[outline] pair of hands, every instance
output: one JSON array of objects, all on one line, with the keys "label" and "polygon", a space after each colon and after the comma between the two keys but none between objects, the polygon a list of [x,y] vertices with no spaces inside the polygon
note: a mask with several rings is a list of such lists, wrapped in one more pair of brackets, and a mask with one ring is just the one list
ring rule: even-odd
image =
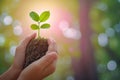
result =
[{"label": "pair of hands", "polygon": [[40,59],[34,62],[28,66],[24,69],[23,68],[25,56],[25,50],[27,45],[31,39],[35,38],[36,34],[35,33],[27,37],[20,43],[16,49],[14,61],[11,67],[4,73],[0,76],[0,80],[41,80],[53,73],[55,71],[57,58],[58,58],[58,54],[55,52],[57,52],[56,45],[55,41],[51,39],[48,39],[48,43],[49,45],[48,50],[45,56],[44,56]]}]

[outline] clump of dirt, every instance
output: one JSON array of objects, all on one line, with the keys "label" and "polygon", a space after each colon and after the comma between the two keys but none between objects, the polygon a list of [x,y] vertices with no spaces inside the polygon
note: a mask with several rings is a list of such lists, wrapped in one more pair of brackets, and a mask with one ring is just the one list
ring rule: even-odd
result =
[{"label": "clump of dirt", "polygon": [[25,63],[23,67],[24,69],[26,67],[33,62],[39,59],[45,55],[48,50],[48,40],[43,38],[38,38],[36,39],[32,39],[28,44],[26,48],[25,55]]}]

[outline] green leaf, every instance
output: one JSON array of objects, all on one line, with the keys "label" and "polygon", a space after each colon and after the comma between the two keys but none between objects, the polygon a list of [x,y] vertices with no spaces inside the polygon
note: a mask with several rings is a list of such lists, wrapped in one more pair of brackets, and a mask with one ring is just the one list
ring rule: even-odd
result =
[{"label": "green leaf", "polygon": [[50,16],[50,12],[48,11],[43,11],[45,12],[41,13],[40,18],[40,22],[45,22]]},{"label": "green leaf", "polygon": [[38,22],[39,20],[39,16],[36,12],[32,11],[31,13],[30,11],[30,16],[33,20]]},{"label": "green leaf", "polygon": [[39,28],[39,26],[35,24],[32,24],[31,27],[32,30],[38,30]]},{"label": "green leaf", "polygon": [[41,26],[42,29],[50,28],[50,24],[46,23],[42,25]]}]

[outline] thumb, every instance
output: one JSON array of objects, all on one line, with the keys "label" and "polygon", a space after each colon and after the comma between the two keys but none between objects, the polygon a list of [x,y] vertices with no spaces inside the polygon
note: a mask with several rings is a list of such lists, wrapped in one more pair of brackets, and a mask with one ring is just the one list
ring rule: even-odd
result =
[{"label": "thumb", "polygon": [[51,38],[48,39],[48,44],[49,44],[47,53],[53,52],[57,52],[57,46],[55,40],[54,40]]}]

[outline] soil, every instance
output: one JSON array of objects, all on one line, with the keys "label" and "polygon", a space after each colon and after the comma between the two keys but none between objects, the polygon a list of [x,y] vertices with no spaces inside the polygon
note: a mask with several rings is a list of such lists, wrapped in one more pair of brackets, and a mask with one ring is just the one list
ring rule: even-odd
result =
[{"label": "soil", "polygon": [[26,48],[25,55],[25,63],[23,67],[24,69],[26,67],[33,62],[39,59],[45,55],[48,50],[48,44],[47,39],[42,38],[38,38],[36,39],[32,39],[28,44]]}]

